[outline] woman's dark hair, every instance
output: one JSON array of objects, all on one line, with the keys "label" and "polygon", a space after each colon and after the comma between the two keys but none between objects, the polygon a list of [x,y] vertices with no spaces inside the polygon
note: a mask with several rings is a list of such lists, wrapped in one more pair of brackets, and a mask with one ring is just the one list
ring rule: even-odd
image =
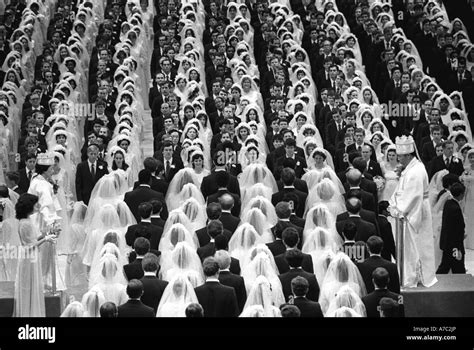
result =
[{"label": "woman's dark hair", "polygon": [[[118,153],[122,154],[123,158],[123,165],[122,170],[126,171],[127,170],[129,166],[125,161],[125,159],[124,152],[117,150],[114,155],[114,158],[115,158],[115,154]],[[115,159],[114,160],[113,158],[112,166],[112,170],[117,170],[118,168],[117,163],[116,165]]]},{"label": "woman's dark hair", "polygon": [[40,175],[41,175],[47,171],[50,167],[50,165],[43,165],[36,163],[35,168],[35,172]]},{"label": "woman's dark hair", "polygon": [[38,196],[31,194],[27,193],[23,193],[19,198],[16,205],[15,206],[16,213],[16,217],[18,220],[27,218],[32,212],[33,214],[35,204],[37,203],[39,199]]},{"label": "woman's dark hair", "polygon": [[195,153],[191,156],[191,160],[193,168],[194,168],[194,163],[193,163],[196,159],[200,159],[204,161],[204,158],[202,154],[200,153]]}]

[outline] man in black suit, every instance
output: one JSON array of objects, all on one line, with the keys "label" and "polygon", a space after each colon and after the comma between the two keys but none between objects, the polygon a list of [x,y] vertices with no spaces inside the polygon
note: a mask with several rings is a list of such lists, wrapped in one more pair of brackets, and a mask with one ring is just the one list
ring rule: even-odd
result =
[{"label": "man in black suit", "polygon": [[284,296],[286,301],[289,301],[292,294],[291,289],[291,282],[295,277],[299,276],[303,277],[307,279],[309,283],[309,288],[307,296],[309,300],[316,301],[318,300],[320,290],[316,276],[312,273],[306,272],[301,268],[303,260],[303,253],[297,249],[289,250],[286,256],[286,259],[290,267],[289,271],[283,274],[279,275],[279,278],[281,283]]},{"label": "man in black suit", "polygon": [[[380,232],[380,229],[377,215],[372,211],[361,208],[360,212],[359,213],[362,219],[373,224],[376,228],[376,232],[379,236]],[[360,190],[356,189],[352,189],[352,190],[347,191],[345,195],[347,199],[354,198],[358,198],[356,199],[362,200],[362,195]],[[346,212],[339,214],[336,219],[336,222],[347,220],[349,218],[349,214],[346,210]]]},{"label": "man in black suit", "polygon": [[164,168],[164,174],[163,172],[164,180],[169,184],[177,172],[183,168],[184,166],[180,158],[174,155],[174,148],[172,141],[164,141],[162,147],[162,152],[156,152],[154,157],[163,162]]},{"label": "man in black suit", "polygon": [[152,204],[148,202],[145,202],[140,204],[138,208],[138,212],[142,220],[137,224],[129,226],[125,235],[126,243],[130,246],[134,246],[134,241],[139,237],[143,237],[149,240],[150,249],[158,250],[158,246],[163,232],[163,228],[156,226],[151,223],[151,215],[153,208]]},{"label": "man in black suit", "polygon": [[231,211],[234,205],[234,199],[231,195],[226,193],[222,195],[219,199],[220,204],[221,208],[221,215],[219,219],[222,223],[224,228],[228,230],[233,234],[239,225],[241,221],[238,217],[232,215]]},{"label": "man in black suit", "polygon": [[19,195],[20,195],[26,192],[24,192],[20,189],[18,185],[19,181],[19,176],[18,172],[14,172],[10,171],[5,174],[5,182],[8,188],[7,187],[8,192],[13,192]]},{"label": "man in black suit", "polygon": [[343,130],[347,126],[341,115],[340,110],[337,108],[332,111],[331,118],[326,127],[326,139],[325,148],[334,156],[336,152],[337,147],[337,143],[336,139],[339,132]]},{"label": "man in black suit", "polygon": [[374,289],[374,288],[371,282],[373,272],[376,268],[381,267],[385,268],[389,273],[390,281],[388,285],[389,290],[396,293],[400,293],[400,285],[399,276],[396,264],[382,258],[381,255],[384,243],[380,237],[376,236],[372,236],[367,241],[367,246],[370,256],[370,257],[357,265],[357,266],[366,285],[367,293],[371,293]]},{"label": "man in black suit", "polygon": [[[363,190],[372,194],[375,203],[378,203],[378,190],[376,185],[371,175],[368,173],[366,171],[367,162],[361,157],[356,157],[352,159],[352,167],[360,171],[361,175],[362,174],[360,182],[360,188]],[[346,182],[344,185],[346,192],[350,189],[349,184]],[[354,156],[354,154],[350,154],[349,157]]]},{"label": "man in black suit", "polygon": [[138,180],[140,184],[137,188],[125,194],[124,199],[125,203],[127,204],[137,221],[140,221],[140,216],[138,210],[139,205],[144,202],[148,202],[154,199],[158,200],[162,203],[163,207],[161,213],[162,219],[167,219],[168,213],[165,202],[165,198],[161,193],[154,191],[150,188],[151,182],[151,171],[144,169],[139,172],[138,176]]},{"label": "man in black suit", "polygon": [[293,300],[290,300],[290,304],[297,306],[300,311],[300,317],[311,318],[324,317],[320,306],[318,302],[309,300],[306,296],[309,290],[309,283],[307,279],[301,276],[297,276],[291,280],[291,288],[293,296]]},{"label": "man in black suit", "polygon": [[381,254],[382,258],[392,262],[392,257],[396,260],[396,250],[395,245],[394,236],[391,223],[388,221],[389,211],[388,213],[389,201],[383,201],[379,203],[379,214],[377,218],[379,233],[384,243],[383,248]]},{"label": "man in black suit", "polygon": [[361,255],[357,248],[355,238],[357,234],[357,227],[354,222],[346,221],[344,224],[342,231],[342,234],[344,241],[342,245],[341,251],[345,253],[355,264],[361,259]]},{"label": "man in black suit", "polygon": [[[222,234],[215,236],[215,241],[214,243],[215,247],[215,251],[218,251],[223,250],[228,251],[229,247],[228,246],[228,239]],[[240,275],[241,271],[240,264],[239,260],[233,257],[231,257],[230,266],[229,268],[230,272],[236,275]]]},{"label": "man in black suit", "polygon": [[431,164],[430,176],[430,180],[437,172],[441,170],[446,169],[451,173],[460,176],[464,172],[464,168],[462,160],[453,155],[454,149],[454,142],[449,140],[442,143],[443,151],[443,155],[437,156],[439,157],[434,158]]},{"label": "man in black suit", "polygon": [[218,203],[221,196],[226,193],[231,195],[234,199],[234,205],[231,211],[232,215],[237,217],[240,215],[241,207],[241,203],[240,196],[234,193],[231,193],[228,189],[230,178],[231,175],[227,172],[221,171],[217,171],[219,172],[215,172],[215,180],[218,187],[218,191],[216,193],[212,194],[207,197],[207,203]]},{"label": "man in black suit", "polygon": [[161,201],[153,199],[149,202],[152,206],[152,213],[150,218],[151,224],[157,226],[163,229],[165,225],[165,220],[162,219],[160,215],[162,210],[163,205]]},{"label": "man in black suit", "polygon": [[336,228],[342,238],[343,236],[342,234],[345,223],[351,221],[356,225],[357,229],[357,233],[354,241],[361,241],[366,242],[369,237],[376,235],[376,230],[374,225],[364,220],[360,217],[361,201],[354,197],[346,200],[346,206],[349,216],[347,220],[336,222]]},{"label": "man in black suit", "polygon": [[208,256],[203,263],[203,270],[206,277],[206,283],[194,289],[199,303],[204,308],[204,317],[237,317],[239,313],[239,309],[236,294],[234,288],[222,285],[219,281],[219,265],[214,258]]},{"label": "man in black suit", "polygon": [[371,159],[372,155],[372,147],[368,145],[363,145],[361,154],[363,159],[367,162],[366,172],[372,176],[373,177],[378,176],[383,177],[382,173],[381,168],[378,162]]},{"label": "man in black suit", "polygon": [[443,252],[442,260],[440,266],[438,267],[437,274],[447,274],[450,270],[454,273],[466,274],[465,263],[464,265],[465,257],[464,241],[465,235],[465,223],[462,211],[459,203],[462,201],[465,193],[465,186],[460,183],[456,183],[451,186],[450,191],[453,198],[446,202],[443,209],[440,242],[440,248]]},{"label": "man in black suit", "polygon": [[[222,171],[226,171],[226,159],[218,151],[213,157],[213,161],[215,168],[213,172],[209,175],[203,178],[201,185],[201,191],[203,194],[204,198],[206,198],[210,195],[216,193],[218,190],[218,186],[215,177],[217,172]],[[240,198],[240,187],[237,178],[234,176],[230,175],[228,184],[227,188],[229,192],[238,195]]]},{"label": "man in black suit", "polygon": [[422,146],[422,150],[421,157],[423,162],[427,168],[433,159],[437,157],[436,151],[436,147],[442,140],[442,130],[440,126],[436,124],[432,124],[434,125],[430,125],[430,136],[426,137],[422,140],[423,145]]},{"label": "man in black suit", "polygon": [[128,264],[124,265],[123,270],[124,268],[124,273],[128,281],[135,279],[140,279],[143,277],[144,273],[142,266],[142,262],[144,255],[150,251],[150,244],[149,240],[143,237],[138,237],[134,242],[133,246],[135,255],[136,253],[135,259]]},{"label": "man in black suit", "polygon": [[380,318],[379,305],[381,298],[391,298],[399,304],[399,317],[403,317],[404,313],[403,308],[403,300],[400,295],[392,292],[386,288],[388,284],[390,279],[388,271],[382,267],[378,267],[373,271],[372,276],[372,281],[374,285],[375,289],[373,292],[363,297],[362,300],[365,306],[367,314],[367,317],[376,318]]},{"label": "man in black suit", "polygon": [[[280,274],[288,272],[290,268],[286,258],[289,252],[293,250],[297,249],[297,245],[299,241],[298,231],[292,227],[288,227],[283,231],[282,236],[282,240],[285,246],[286,250],[285,252],[279,255],[275,256],[275,262]],[[302,264],[301,266],[303,270],[310,273],[314,273],[313,267],[313,263],[311,255],[302,253],[303,257]]]},{"label": "man in black suit", "polygon": [[219,250],[214,253],[214,258],[219,265],[219,279],[220,283],[226,286],[233,287],[235,291],[237,297],[237,301],[240,313],[242,312],[246,301],[247,296],[246,289],[243,277],[232,273],[230,270],[231,261],[231,257],[229,253],[225,250]]},{"label": "man in black suit", "polygon": [[285,228],[287,228],[286,222],[280,221],[272,228],[272,232],[275,240],[272,242],[266,244],[269,249],[274,257],[284,253],[286,250],[286,248],[283,242],[282,237],[283,232]]},{"label": "man in black suit", "polygon": [[373,195],[370,193],[365,191],[360,187],[362,174],[359,170],[355,169],[350,169],[346,174],[346,179],[349,186],[349,190],[360,190],[361,196],[362,208],[377,213],[377,209]]},{"label": "man in black suit", "polygon": [[[159,166],[159,161],[156,159],[152,157],[147,157],[144,161],[144,169],[146,169],[150,171],[152,175],[151,179],[152,181],[150,187],[154,191],[162,193],[165,196],[167,192],[168,187],[168,183],[164,180],[156,176],[156,173]],[[137,180],[134,184],[134,189],[135,189],[139,186],[139,182]]]},{"label": "man in black suit", "polygon": [[362,153],[362,146],[367,145],[372,148],[372,150],[371,159],[376,161],[375,152],[372,146],[368,143],[364,141],[365,139],[366,134],[364,129],[362,128],[356,128],[354,132],[354,139],[355,143],[352,144],[347,147],[347,153],[357,152]]},{"label": "man in black suit", "polygon": [[201,246],[197,249],[197,253],[202,262],[206,258],[214,255],[215,251],[215,240],[216,236],[223,234],[223,227],[222,223],[218,220],[210,220],[207,226],[207,233],[210,237],[210,241],[205,245]]},{"label": "man in black suit", "polygon": [[[208,221],[208,223],[213,220],[220,220],[222,212],[221,207],[219,203],[208,203],[206,210]],[[199,242],[199,246],[202,247],[209,243],[210,237],[208,233],[208,229],[206,224],[206,226],[202,228],[195,231],[197,237]],[[223,233],[225,236],[230,238],[232,236],[232,232],[224,228]]]},{"label": "man in black suit", "polygon": [[283,196],[287,193],[295,193],[298,197],[298,201],[297,205],[298,205],[295,209],[295,213],[299,218],[303,217],[304,213],[307,196],[307,194],[296,189],[294,185],[295,179],[296,179],[296,175],[294,170],[290,168],[284,168],[281,172],[281,178],[284,185],[283,189],[276,193],[272,195],[272,204],[275,206],[283,200]]},{"label": "man in black suit", "polygon": [[159,263],[159,259],[156,255],[151,253],[147,253],[143,258],[142,263],[142,267],[144,272],[144,276],[140,280],[143,285],[143,293],[141,297],[141,301],[146,305],[153,308],[155,314],[157,313],[158,306],[168,282],[158,279],[157,275],[160,267]]},{"label": "man in black suit", "polygon": [[305,223],[305,219],[303,219],[295,214],[295,208],[297,208],[299,204],[299,198],[296,194],[292,192],[284,193],[283,200],[281,201],[289,203],[291,211],[290,220],[290,222],[299,227],[303,229],[304,229]]},{"label": "man in black suit", "polygon": [[107,163],[98,160],[99,147],[96,145],[90,145],[87,149],[87,153],[88,159],[85,161],[80,163],[77,167],[75,182],[77,199],[79,201],[83,201],[87,205],[88,205],[93,188],[100,178],[108,173]]},{"label": "man in black suit", "polygon": [[18,189],[18,193],[20,194],[28,192],[31,180],[35,174],[36,156],[34,153],[28,153],[25,160],[25,168],[19,170],[18,172],[19,176]]},{"label": "man in black suit", "polygon": [[[298,249],[301,249],[302,245],[303,233],[303,229],[290,222],[291,212],[290,204],[287,202],[280,202],[276,205],[275,209],[278,219],[277,223],[271,230],[275,239],[277,236],[277,231],[281,231],[281,235],[285,229],[289,227],[293,228],[297,230],[299,236]],[[279,252],[276,255],[282,254],[286,249],[282,241],[280,244],[276,244],[274,248]]]},{"label": "man in black suit", "polygon": [[302,157],[298,156],[295,152],[296,148],[296,143],[295,139],[291,138],[287,138],[285,142],[285,155],[277,159],[276,164],[274,171],[276,174],[276,178],[280,174],[283,168],[284,161],[288,158],[295,160],[295,167],[294,171],[297,178],[301,178],[305,171],[307,167],[306,160]]},{"label": "man in black suit", "polygon": [[128,283],[126,291],[130,299],[124,304],[118,306],[118,317],[155,317],[155,313],[153,308],[145,305],[140,299],[143,294],[143,283],[135,278]]}]

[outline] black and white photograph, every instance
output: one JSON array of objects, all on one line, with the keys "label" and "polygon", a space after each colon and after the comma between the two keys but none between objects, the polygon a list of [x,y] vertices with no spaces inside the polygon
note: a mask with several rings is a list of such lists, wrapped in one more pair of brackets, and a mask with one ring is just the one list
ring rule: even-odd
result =
[{"label": "black and white photograph", "polygon": [[[104,329],[103,339],[115,342],[153,332],[167,325],[171,335],[194,334],[234,332],[232,327],[256,336],[268,336],[265,326],[284,337],[293,326],[309,336],[329,338],[347,330],[347,335],[371,337],[371,327],[404,346],[441,345],[452,348],[469,338],[474,347],[472,328],[455,324],[474,316],[474,140],[474,0],[0,0],[0,322],[0,349],[8,339],[18,346],[75,344],[67,335],[79,326],[90,343]],[[272,321],[268,318],[312,318],[308,320]],[[90,318],[134,318],[130,320],[94,320]],[[334,318],[361,318],[357,322]],[[202,324],[185,318],[202,318]]]}]

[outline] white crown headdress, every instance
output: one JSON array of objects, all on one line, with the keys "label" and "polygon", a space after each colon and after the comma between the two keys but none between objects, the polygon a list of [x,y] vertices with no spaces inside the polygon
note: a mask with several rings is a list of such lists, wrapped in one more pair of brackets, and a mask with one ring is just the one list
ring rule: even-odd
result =
[{"label": "white crown headdress", "polygon": [[397,137],[396,140],[396,151],[398,155],[403,155],[410,154],[414,152],[415,152],[415,143],[412,136],[403,136],[401,137]]},{"label": "white crown headdress", "polygon": [[54,154],[50,152],[45,152],[47,153],[41,153],[37,155],[37,164],[49,166],[54,165]]}]

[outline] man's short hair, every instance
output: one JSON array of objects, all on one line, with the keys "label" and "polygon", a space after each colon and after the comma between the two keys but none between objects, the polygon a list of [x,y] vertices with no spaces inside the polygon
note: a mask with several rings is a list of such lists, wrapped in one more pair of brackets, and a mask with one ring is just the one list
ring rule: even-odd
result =
[{"label": "man's short hair", "polygon": [[278,218],[281,219],[288,219],[291,215],[291,210],[290,206],[288,202],[280,202],[275,206],[275,210]]},{"label": "man's short hair", "polygon": [[139,237],[135,239],[134,244],[134,249],[137,255],[143,256],[144,255],[149,252],[150,248],[150,242],[147,238],[141,237]]},{"label": "man's short hair", "polygon": [[146,253],[143,258],[142,261],[142,267],[145,273],[146,272],[153,272],[158,271],[160,267],[159,263],[159,259],[155,254],[151,253]]},{"label": "man's short hair", "polygon": [[204,317],[204,311],[201,305],[197,303],[191,303],[186,307],[185,312],[186,317],[190,318],[193,317]]},{"label": "man's short hair", "polygon": [[219,266],[220,270],[228,269],[230,267],[231,261],[231,257],[229,253],[225,250],[219,250],[214,254],[214,258],[217,262]]},{"label": "man's short hair", "polygon": [[138,207],[138,212],[140,216],[142,219],[146,219],[150,217],[152,213],[153,209],[153,207],[151,203],[147,202],[142,202]]},{"label": "man's short hair", "polygon": [[382,267],[378,267],[373,271],[372,276],[373,281],[375,285],[375,287],[382,288],[386,288],[388,284],[390,279],[388,271],[384,268]]},{"label": "man's short hair", "polygon": [[132,299],[140,298],[143,293],[143,284],[140,280],[136,279],[131,279],[128,283],[126,290],[127,294],[131,300]]},{"label": "man's short hair", "polygon": [[163,203],[162,202],[156,199],[154,199],[149,202],[152,206],[152,213],[155,214],[159,214],[161,212],[163,205]]},{"label": "man's short hair", "polygon": [[375,254],[379,254],[382,252],[384,244],[383,239],[378,236],[372,236],[368,238],[367,242],[367,246],[369,250],[370,253]]},{"label": "man's short hair", "polygon": [[212,257],[208,257],[204,260],[203,265],[203,271],[206,277],[207,276],[208,277],[216,275],[219,271],[219,265],[216,260]]},{"label": "man's short hair", "polygon": [[282,304],[280,308],[280,310],[282,317],[286,318],[290,318],[294,317],[296,318],[301,317],[301,313],[298,307],[294,305],[290,304]]},{"label": "man's short hair", "polygon": [[298,297],[302,297],[306,295],[309,289],[309,283],[307,279],[303,277],[299,276],[297,276],[291,280],[291,288],[294,295]]},{"label": "man's short hair", "polygon": [[116,304],[112,302],[105,302],[100,308],[100,317],[103,318],[113,318],[117,317],[118,313],[118,310]]},{"label": "man's short hair", "polygon": [[343,229],[343,233],[346,239],[349,240],[354,240],[357,233],[357,227],[355,223],[351,221],[347,221],[344,225]]}]

